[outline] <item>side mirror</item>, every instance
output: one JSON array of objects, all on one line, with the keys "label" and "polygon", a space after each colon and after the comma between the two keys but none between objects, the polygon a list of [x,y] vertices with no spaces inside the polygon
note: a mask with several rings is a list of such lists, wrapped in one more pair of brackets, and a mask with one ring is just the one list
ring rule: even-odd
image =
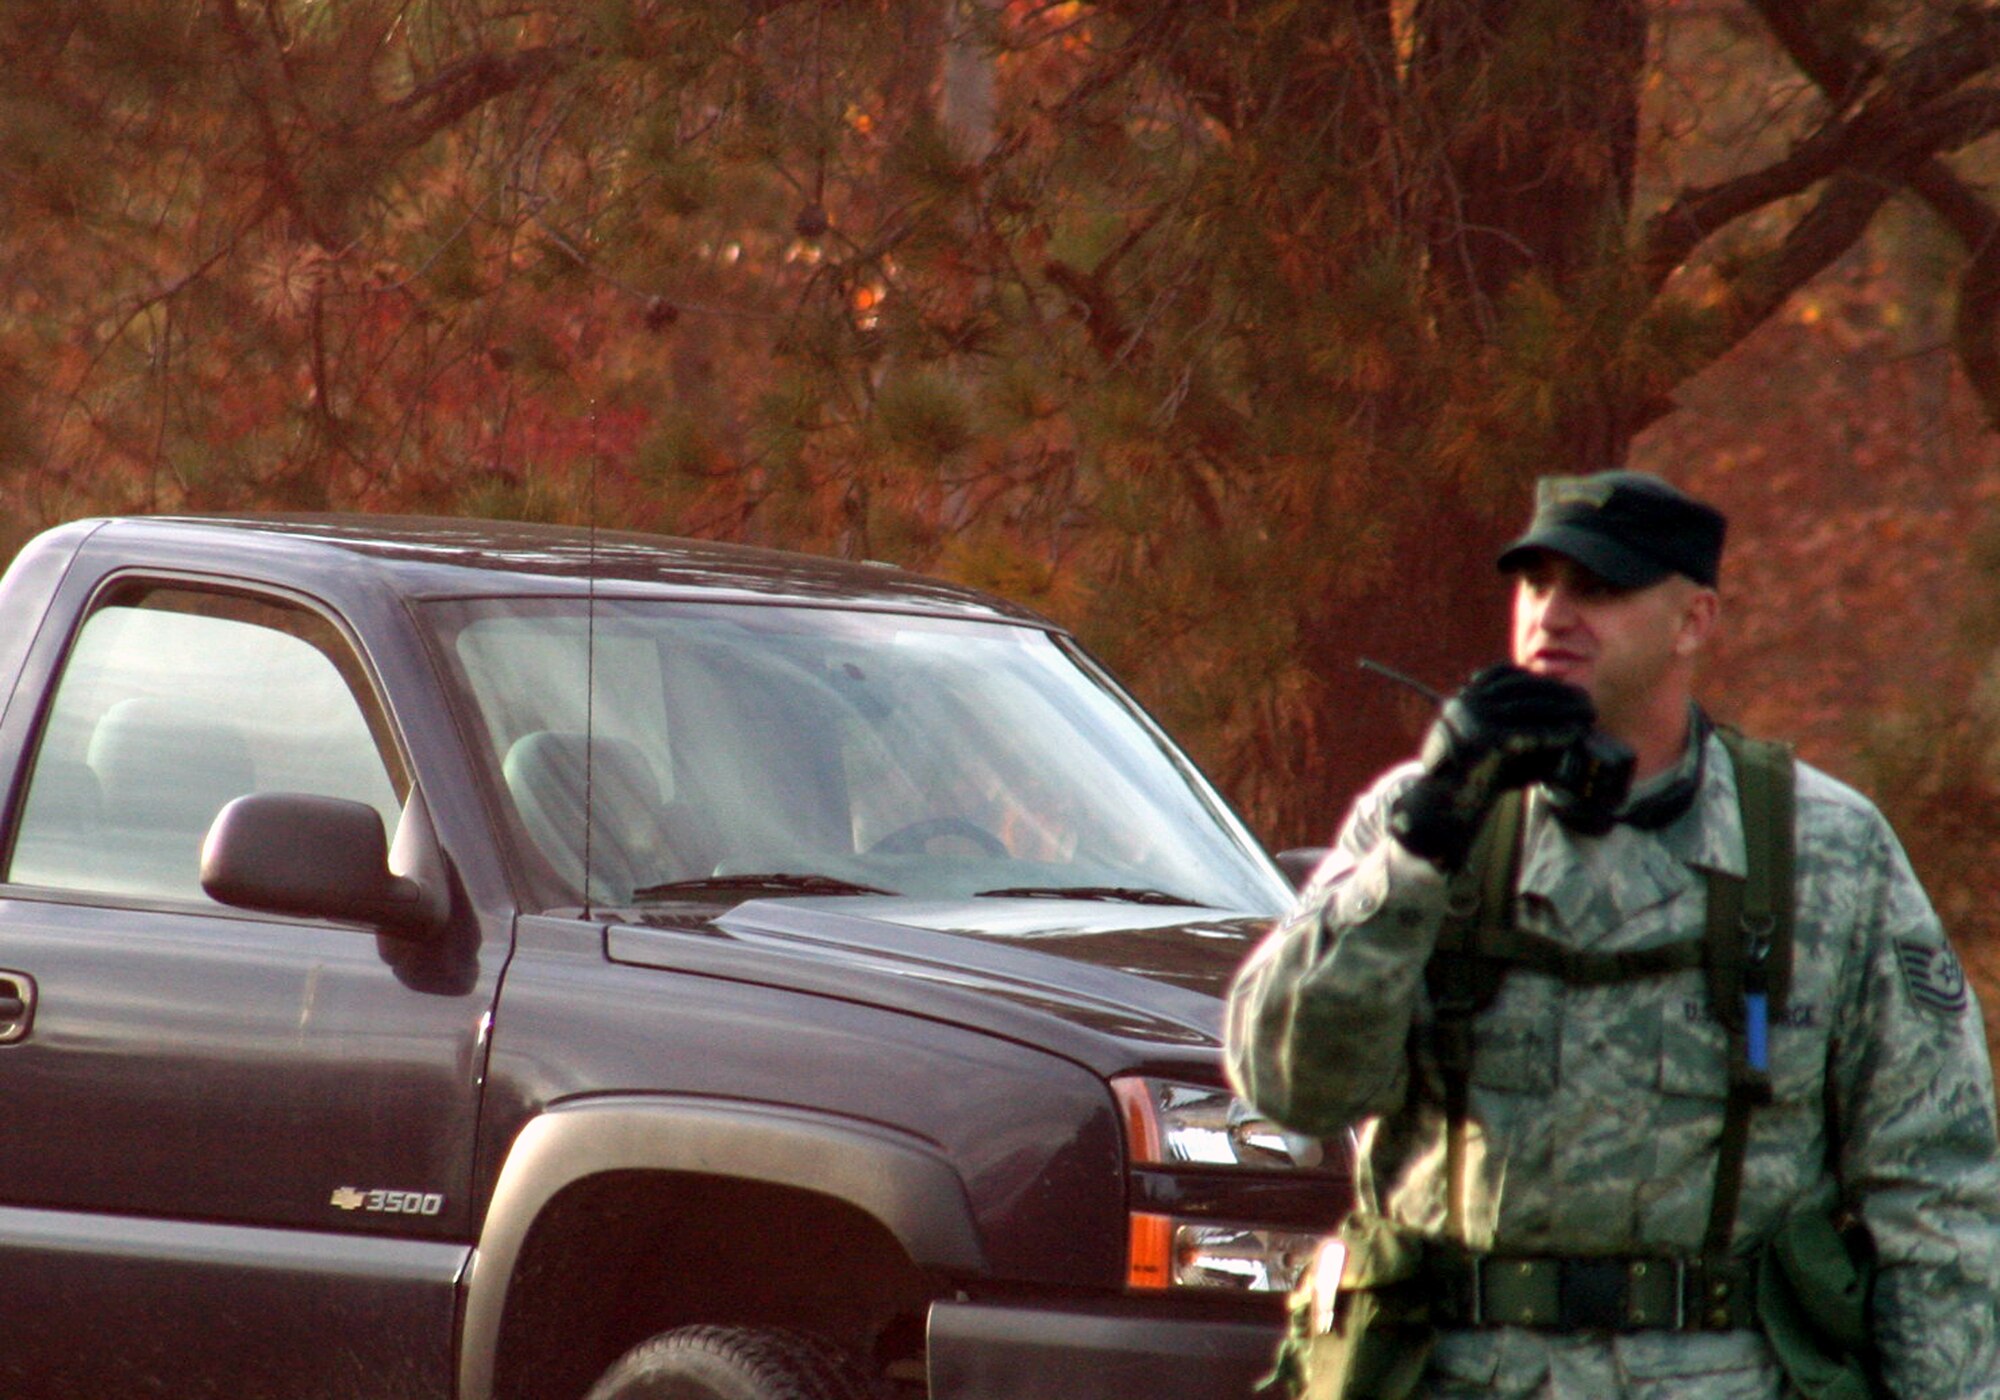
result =
[{"label": "side mirror", "polygon": [[1289,880],[1295,890],[1302,889],[1329,852],[1327,847],[1289,849],[1276,854],[1274,860]]},{"label": "side mirror", "polygon": [[[394,873],[380,815],[370,806],[341,798],[273,791],[236,798],[221,809],[209,831],[201,854],[202,889],[220,903],[270,913],[351,921],[394,933],[420,935],[440,929],[444,921],[443,891],[435,880],[423,881]],[[427,819],[419,799],[413,797],[403,823]]]}]

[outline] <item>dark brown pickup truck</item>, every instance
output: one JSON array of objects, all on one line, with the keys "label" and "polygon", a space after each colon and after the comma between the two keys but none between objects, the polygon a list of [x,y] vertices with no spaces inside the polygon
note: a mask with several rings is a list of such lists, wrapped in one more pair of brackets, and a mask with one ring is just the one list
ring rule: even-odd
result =
[{"label": "dark brown pickup truck", "polygon": [[1112,1400],[1232,1400],[1264,1367],[1279,1326],[1279,1295],[1348,1194],[1344,1157],[1276,1129],[1227,1093],[1219,1064],[1220,991],[1289,888],[1271,861],[1171,742],[1058,627],[989,596],[877,566],[592,531],[436,521],[275,518],[82,520],[36,538],[0,582],[0,789],[6,796],[0,924],[0,1254],[0,1395],[31,1396],[401,1397]]}]

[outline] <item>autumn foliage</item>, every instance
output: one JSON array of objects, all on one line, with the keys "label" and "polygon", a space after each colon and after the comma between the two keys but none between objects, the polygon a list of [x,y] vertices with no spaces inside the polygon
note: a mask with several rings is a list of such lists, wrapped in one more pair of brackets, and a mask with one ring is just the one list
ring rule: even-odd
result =
[{"label": "autumn foliage", "polygon": [[1786,735],[1809,757],[1872,795],[1886,808],[1982,984],[1990,1032],[2000,1042],[2000,798],[1993,659],[2000,623],[1994,507],[2000,488],[2000,447],[1933,333],[1910,315],[1926,295],[1884,266],[1859,259],[1745,345],[1733,360],[1688,388],[1683,410],[1641,441],[1639,459],[1727,505],[1737,543],[1724,574],[1725,626],[1706,678],[1710,701],[1720,714],[1755,732]]},{"label": "autumn foliage", "polygon": [[1990,421],[2000,416],[2000,221],[1981,194],[2000,16],[1976,5],[1580,0],[567,0],[54,0],[0,9],[0,477],[8,539],[84,511],[332,508],[566,518],[884,558],[1001,589],[1074,626],[1191,746],[1275,846],[1322,840],[1356,784],[1411,742],[1424,706],[1356,667],[1368,655],[1444,687],[1498,650],[1503,601],[1490,564],[1540,473],[1635,461],[1715,495],[1736,517],[1729,644],[1712,674],[1717,705],[1883,795],[1959,927],[1985,936],[1992,882]]}]

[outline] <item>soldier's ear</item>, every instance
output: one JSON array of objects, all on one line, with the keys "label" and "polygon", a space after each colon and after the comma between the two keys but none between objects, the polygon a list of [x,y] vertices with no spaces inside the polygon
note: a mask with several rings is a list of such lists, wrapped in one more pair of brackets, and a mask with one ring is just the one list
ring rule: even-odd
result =
[{"label": "soldier's ear", "polygon": [[1696,585],[1689,589],[1683,600],[1679,624],[1674,643],[1675,655],[1692,658],[1705,648],[1717,625],[1720,607],[1719,595],[1714,589]]}]

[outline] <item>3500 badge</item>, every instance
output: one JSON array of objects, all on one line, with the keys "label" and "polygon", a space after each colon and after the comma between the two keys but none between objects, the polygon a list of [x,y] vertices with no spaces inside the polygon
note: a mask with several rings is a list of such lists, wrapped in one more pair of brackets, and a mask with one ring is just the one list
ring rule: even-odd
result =
[{"label": "3500 badge", "polygon": [[344,1211],[424,1216],[436,1216],[441,1212],[444,1201],[441,1193],[376,1189],[372,1190],[343,1186],[334,1190],[330,1199],[331,1205]]}]

